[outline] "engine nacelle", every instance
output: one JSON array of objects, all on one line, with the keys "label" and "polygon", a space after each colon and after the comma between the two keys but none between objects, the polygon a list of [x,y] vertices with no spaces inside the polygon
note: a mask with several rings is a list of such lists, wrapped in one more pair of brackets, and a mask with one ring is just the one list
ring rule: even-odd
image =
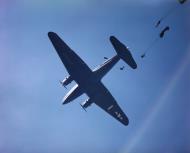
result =
[{"label": "engine nacelle", "polygon": [[91,99],[90,98],[81,103],[82,108],[85,109],[91,105],[92,103]]},{"label": "engine nacelle", "polygon": [[67,77],[62,81],[59,83],[63,84],[61,85],[65,87],[73,81],[72,77],[70,76]]}]

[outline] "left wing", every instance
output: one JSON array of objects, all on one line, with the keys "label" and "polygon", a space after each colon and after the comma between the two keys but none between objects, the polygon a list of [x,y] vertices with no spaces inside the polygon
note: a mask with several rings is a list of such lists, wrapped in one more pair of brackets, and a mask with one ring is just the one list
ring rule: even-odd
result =
[{"label": "left wing", "polygon": [[101,108],[108,113],[113,117],[120,122],[125,125],[128,125],[129,123],[128,117],[125,114],[119,106],[116,101],[108,90],[104,85],[100,92],[99,90],[99,95],[92,98],[93,102]]}]

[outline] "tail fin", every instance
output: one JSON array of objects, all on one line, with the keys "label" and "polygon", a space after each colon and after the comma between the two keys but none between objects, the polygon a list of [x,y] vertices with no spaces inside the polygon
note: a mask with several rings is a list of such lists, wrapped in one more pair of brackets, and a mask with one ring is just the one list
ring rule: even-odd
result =
[{"label": "tail fin", "polygon": [[137,67],[137,65],[134,59],[133,59],[132,55],[126,46],[119,41],[116,37],[112,36],[110,36],[110,40],[113,46],[119,57],[131,67],[131,68],[136,69]]}]

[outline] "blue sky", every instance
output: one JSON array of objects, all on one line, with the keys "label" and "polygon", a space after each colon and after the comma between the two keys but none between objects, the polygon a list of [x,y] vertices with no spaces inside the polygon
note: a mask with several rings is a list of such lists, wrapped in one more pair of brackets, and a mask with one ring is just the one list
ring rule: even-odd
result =
[{"label": "blue sky", "polygon": [[[141,59],[140,56],[158,35],[161,29],[154,29],[154,23],[169,10],[177,5],[177,1],[151,0],[153,1],[121,0],[117,1],[109,0],[97,1],[93,0],[63,1],[57,0],[53,1],[33,0],[1,0],[0,5],[0,76],[0,152],[9,153],[39,153],[81,153],[139,153],[160,152],[169,153],[190,152],[190,137],[189,133],[190,127],[189,117],[190,113],[190,73],[189,69],[190,63],[190,5],[189,1],[175,11],[163,21],[161,27],[169,25],[171,29],[163,40],[159,40],[152,48],[145,59]],[[138,65],[138,70],[132,70],[127,65],[125,71],[120,71],[119,67],[125,65],[121,60],[104,78],[103,82],[110,91],[129,118],[130,124],[126,127],[121,124],[93,104],[85,113],[78,104],[88,98],[84,95],[64,107],[61,103],[62,98],[68,91],[61,87],[58,81],[65,78],[68,74],[47,37],[48,31],[53,31],[59,34],[70,46],[92,69],[103,62],[103,56],[111,57],[116,54],[109,41],[109,36],[114,35],[130,48]],[[73,83],[68,87],[70,88],[75,84]]]}]

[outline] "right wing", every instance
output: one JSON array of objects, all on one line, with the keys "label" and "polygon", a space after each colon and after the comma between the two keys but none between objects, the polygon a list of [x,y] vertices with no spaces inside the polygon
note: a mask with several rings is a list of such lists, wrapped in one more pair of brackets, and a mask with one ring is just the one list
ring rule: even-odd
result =
[{"label": "right wing", "polygon": [[108,90],[104,85],[103,88],[101,91],[98,92],[101,93],[97,96],[93,97],[93,100],[96,105],[97,105],[113,117],[117,120],[123,124],[127,126],[129,123],[128,117],[125,114],[119,106],[116,101]]},{"label": "right wing", "polygon": [[68,46],[57,34],[53,32],[49,32],[48,35],[48,36],[54,47],[62,62],[65,66],[68,72],[73,79],[74,80],[79,84],[80,84],[81,80],[82,77],[87,76],[89,77],[92,73],[91,69],[90,69],[84,61]]}]

